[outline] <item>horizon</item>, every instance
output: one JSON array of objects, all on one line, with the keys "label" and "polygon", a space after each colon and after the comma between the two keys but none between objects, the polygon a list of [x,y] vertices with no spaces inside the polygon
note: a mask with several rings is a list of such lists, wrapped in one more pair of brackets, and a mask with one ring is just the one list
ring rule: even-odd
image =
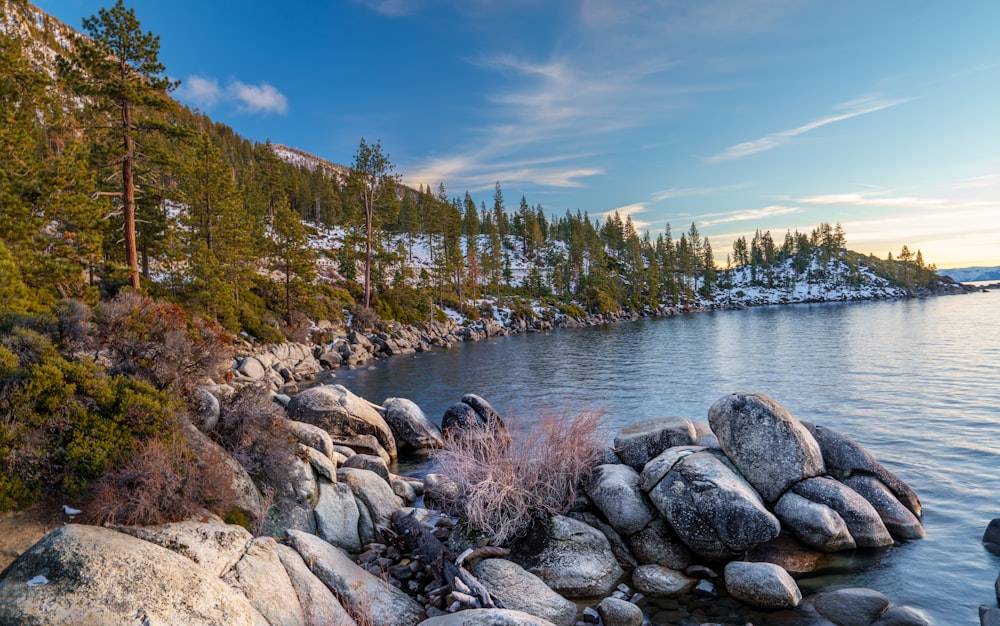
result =
[{"label": "horizon", "polygon": [[[445,186],[450,197],[469,192],[491,207],[494,184],[500,181],[509,212],[523,197],[552,216],[580,210],[602,219],[617,211],[654,236],[669,222],[678,233],[694,222],[723,261],[734,239],[769,229],[778,239],[787,229],[809,232],[822,222],[843,224],[849,248],[866,254],[897,255],[904,244],[941,269],[1000,265],[1000,157],[995,154],[1000,128],[993,120],[1000,72],[1000,48],[990,27],[1000,16],[1000,5],[975,2],[974,15],[941,5],[917,6],[902,2],[814,5],[796,0],[685,2],[671,4],[537,1],[365,0],[305,4],[292,8],[260,2],[129,2],[144,29],[160,36],[160,56],[169,76],[183,81],[174,97],[256,142],[270,140],[349,166],[361,138],[380,141],[407,185]],[[110,0],[34,0],[38,7],[79,31],[84,18],[114,3]]]}]

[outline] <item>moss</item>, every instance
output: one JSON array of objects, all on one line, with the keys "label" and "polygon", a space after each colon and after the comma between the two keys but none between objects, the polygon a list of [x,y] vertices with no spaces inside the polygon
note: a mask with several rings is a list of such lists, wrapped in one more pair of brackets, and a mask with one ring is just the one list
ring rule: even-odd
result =
[{"label": "moss", "polygon": [[242,509],[234,508],[228,511],[227,511],[223,519],[228,524],[238,525],[250,531],[252,523],[250,517]]}]

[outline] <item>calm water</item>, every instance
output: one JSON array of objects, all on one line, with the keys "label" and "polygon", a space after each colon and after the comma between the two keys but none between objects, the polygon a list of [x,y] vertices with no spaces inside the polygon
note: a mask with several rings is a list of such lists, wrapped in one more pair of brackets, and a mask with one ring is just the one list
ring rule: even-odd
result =
[{"label": "calm water", "polygon": [[924,504],[926,539],[897,547],[850,574],[799,583],[806,588],[825,584],[869,586],[886,594],[895,602],[920,609],[937,624],[978,624],[978,604],[997,606],[993,588],[1000,566],[1000,558],[982,549],[981,538],[988,522],[1000,513],[1000,292],[986,294],[854,304],[797,305],[700,314],[464,344],[446,351],[380,362],[371,369],[339,372],[336,381],[376,403],[393,396],[412,398],[430,417],[439,419],[446,407],[470,391],[486,398],[504,414],[527,418],[541,410],[573,411],[588,407],[606,410],[609,434],[628,423],[675,414],[704,421],[709,407],[719,397],[735,391],[765,392],[798,417],[830,426],[854,438],[916,490]]}]

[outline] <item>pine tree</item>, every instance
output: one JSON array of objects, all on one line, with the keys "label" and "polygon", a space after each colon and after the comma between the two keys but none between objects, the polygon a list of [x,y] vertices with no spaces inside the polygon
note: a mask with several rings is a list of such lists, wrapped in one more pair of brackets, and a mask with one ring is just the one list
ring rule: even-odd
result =
[{"label": "pine tree", "polygon": [[364,211],[365,255],[363,284],[364,288],[364,297],[363,306],[367,309],[371,307],[371,276],[374,232],[375,228],[375,211],[377,207],[383,207],[394,202],[398,178],[393,172],[394,167],[387,154],[383,154],[380,142],[369,146],[362,137],[348,180],[348,184],[352,191],[358,198]]},{"label": "pine tree", "polygon": [[282,197],[276,204],[271,238],[272,244],[270,263],[272,270],[279,273],[283,288],[286,323],[291,324],[293,306],[309,293],[315,274],[315,256],[308,239],[308,231],[298,214],[289,208],[286,201]]},{"label": "pine tree", "polygon": [[118,141],[117,160],[120,165],[122,210],[124,218],[126,261],[129,268],[131,285],[136,290],[140,289],[135,222],[136,214],[134,170],[137,158],[136,138],[158,127],[138,118],[143,111],[150,109],[164,109],[171,106],[167,93],[178,84],[160,76],[166,68],[158,61],[159,38],[150,32],[143,33],[133,10],[125,8],[122,0],[118,0],[110,10],[101,9],[97,15],[83,20],[83,27],[90,36],[76,38],[74,53],[68,58],[61,57],[58,64],[60,72],[77,94],[89,100],[92,107],[102,115],[109,130]]}]

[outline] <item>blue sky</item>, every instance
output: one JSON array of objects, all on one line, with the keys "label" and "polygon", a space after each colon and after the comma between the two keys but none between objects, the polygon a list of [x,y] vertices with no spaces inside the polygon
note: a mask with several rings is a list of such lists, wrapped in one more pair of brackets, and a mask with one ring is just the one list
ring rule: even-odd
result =
[{"label": "blue sky", "polygon": [[[641,1],[453,0],[343,0],[286,2],[250,0],[132,0],[143,28],[159,35],[167,74],[184,81],[176,96],[255,141],[269,139],[348,165],[361,138],[379,139],[406,183],[444,185],[452,196],[468,191],[490,205],[494,183],[500,180],[508,209],[515,209],[522,195],[551,214],[584,209],[594,218],[617,209],[655,236],[669,221],[676,234],[695,222],[723,261],[733,239],[760,227],[780,238],[786,229],[810,230],[821,222],[842,222],[850,248],[883,256],[907,244],[941,267],[1000,264],[1000,52],[999,2],[740,0]],[[112,0],[36,0],[36,5],[74,27]]]}]

